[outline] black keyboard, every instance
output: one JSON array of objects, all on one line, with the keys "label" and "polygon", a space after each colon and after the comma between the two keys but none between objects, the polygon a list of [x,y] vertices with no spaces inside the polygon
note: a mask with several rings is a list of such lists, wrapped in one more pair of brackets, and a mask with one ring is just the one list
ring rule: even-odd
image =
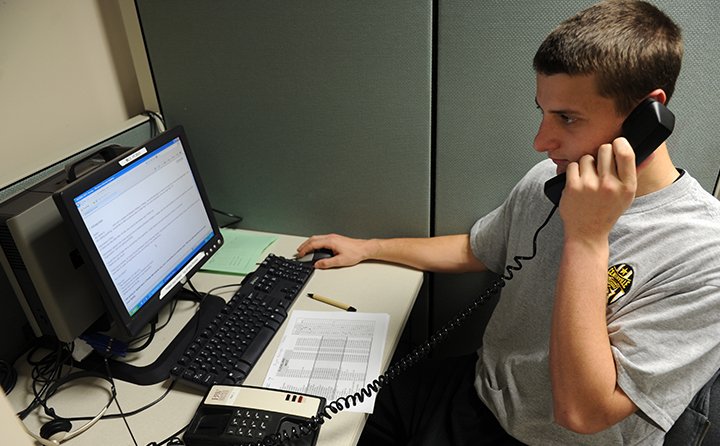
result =
[{"label": "black keyboard", "polygon": [[269,254],[255,271],[247,276],[238,290],[207,325],[198,328],[196,336],[171,370],[171,374],[191,384],[206,388],[216,384],[239,384],[243,382],[287,316],[287,310],[310,278],[314,270],[310,263],[302,263]]}]

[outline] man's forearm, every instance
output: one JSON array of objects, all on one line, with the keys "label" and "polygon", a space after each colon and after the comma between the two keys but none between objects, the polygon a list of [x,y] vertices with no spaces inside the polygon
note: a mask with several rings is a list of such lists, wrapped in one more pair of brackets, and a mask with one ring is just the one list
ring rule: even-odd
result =
[{"label": "man's forearm", "polygon": [[566,240],[563,251],[557,285],[553,314],[550,345],[550,369],[556,422],[574,431],[588,433],[600,431],[620,421],[635,410],[635,406],[617,385],[616,369],[610,346],[605,316],[606,304],[608,243],[590,243]]},{"label": "man's forearm", "polygon": [[474,257],[470,247],[469,237],[465,235],[450,235],[430,238],[411,238],[377,239],[370,240],[367,242],[375,244],[371,252],[371,258],[411,266],[424,271],[441,272],[457,272],[480,271],[485,269],[481,262]]}]

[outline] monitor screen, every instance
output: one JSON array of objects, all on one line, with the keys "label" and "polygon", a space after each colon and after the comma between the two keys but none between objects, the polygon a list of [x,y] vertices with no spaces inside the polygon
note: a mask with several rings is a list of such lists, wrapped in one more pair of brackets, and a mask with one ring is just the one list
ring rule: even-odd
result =
[{"label": "monitor screen", "polygon": [[113,321],[124,329],[127,335],[134,336],[148,323],[182,286],[191,275],[197,271],[222,244],[222,238],[190,152],[187,139],[182,127],[177,127],[158,136],[139,148],[130,151],[107,163],[54,194],[53,198],[83,257],[95,274]]}]

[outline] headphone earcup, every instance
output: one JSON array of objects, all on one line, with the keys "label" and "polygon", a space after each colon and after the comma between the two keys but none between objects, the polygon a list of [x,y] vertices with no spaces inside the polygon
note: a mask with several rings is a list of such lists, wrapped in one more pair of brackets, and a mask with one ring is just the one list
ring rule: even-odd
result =
[{"label": "headphone earcup", "polygon": [[48,422],[43,425],[40,430],[40,436],[45,439],[61,441],[65,436],[72,428],[71,422],[66,419],[59,418]]}]

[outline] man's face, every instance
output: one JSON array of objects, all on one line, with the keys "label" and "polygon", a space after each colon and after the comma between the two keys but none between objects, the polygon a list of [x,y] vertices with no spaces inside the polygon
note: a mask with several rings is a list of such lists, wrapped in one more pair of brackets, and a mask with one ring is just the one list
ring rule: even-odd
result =
[{"label": "man's face", "polygon": [[568,163],[579,160],[585,154],[596,155],[600,145],[610,142],[620,134],[624,116],[618,115],[613,100],[598,95],[593,76],[572,76],[564,74],[546,75],[537,74],[536,101],[542,113],[542,120],[534,141],[534,149],[540,152],[547,152],[548,157],[557,165],[557,174],[565,172]]}]

